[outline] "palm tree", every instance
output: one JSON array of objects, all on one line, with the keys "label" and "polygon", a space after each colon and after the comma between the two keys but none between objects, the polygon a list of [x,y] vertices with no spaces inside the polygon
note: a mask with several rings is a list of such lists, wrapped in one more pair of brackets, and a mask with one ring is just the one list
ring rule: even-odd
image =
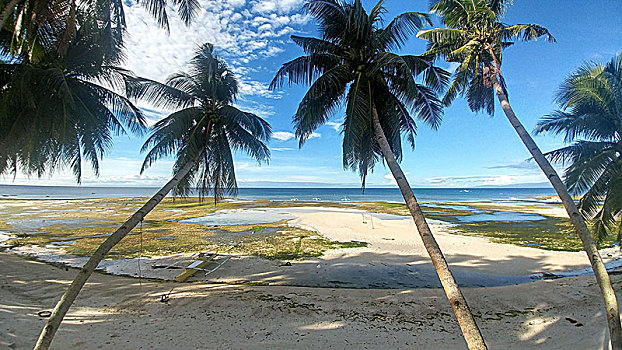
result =
[{"label": "palm tree", "polygon": [[130,90],[133,96],[145,98],[159,105],[177,106],[183,108],[155,124],[153,133],[144,144],[144,149],[151,148],[144,161],[143,170],[159,158],[174,154],[176,158],[173,177],[142,207],[101,244],[81,270],[56,306],[37,342],[36,349],[47,349],[64,316],[82,288],[99,263],[112,248],[124,237],[173,189],[179,194],[187,194],[194,182],[203,194],[211,189],[216,197],[237,191],[232,152],[238,150],[244,151],[259,162],[269,159],[269,151],[264,142],[270,138],[271,130],[269,124],[256,115],[241,111],[232,106],[238,92],[238,84],[232,72],[222,60],[213,54],[213,45],[205,44],[199,48],[191,63],[191,70],[186,73],[178,73],[169,78],[166,84],[145,80],[135,79]]},{"label": "palm tree", "polygon": [[[290,84],[304,83],[310,85],[293,118],[296,134],[301,146],[314,130],[326,122],[342,103],[346,104],[343,126],[343,167],[359,171],[364,188],[367,175],[382,158],[386,162],[400,189],[436,270],[470,349],[485,349],[485,344],[471,312],[426,221],[408,182],[398,163],[402,158],[401,136],[405,136],[413,147],[416,127],[411,111],[420,119],[435,128],[439,126],[442,106],[434,91],[443,88],[448,76],[446,72],[432,65],[431,60],[425,57],[395,54],[391,51],[399,49],[407,38],[429,21],[427,15],[414,12],[405,13],[398,16],[385,27],[381,29],[382,15],[386,12],[382,0],[367,14],[360,0],[348,4],[337,0],[313,0],[306,3],[305,9],[320,22],[321,38],[292,36],[292,40],[303,48],[306,55],[285,63],[276,74],[271,84],[271,88],[281,87],[286,78]],[[423,74],[425,84],[417,83],[416,77]]]},{"label": "palm tree", "polygon": [[535,24],[504,25],[501,21],[505,7],[505,0],[439,0],[431,6],[431,11],[437,13],[442,19],[447,28],[438,28],[419,32],[417,36],[430,41],[427,53],[460,64],[453,74],[452,82],[444,97],[444,103],[448,106],[457,95],[465,96],[471,109],[475,111],[485,110],[491,116],[494,112],[494,95],[495,93],[506,116],[517,133],[558,194],[582,243],[590,261],[604,298],[610,333],[614,349],[622,349],[622,330],[616,297],[606,270],[595,243],[585,222],[563,182],[514,113],[509,103],[506,87],[501,71],[502,53],[503,49],[512,45],[514,40],[528,41],[542,37],[551,42],[556,41],[546,28]]},{"label": "palm tree", "polygon": [[[84,18],[100,21],[102,30],[113,32],[118,41],[122,41],[126,26],[125,15],[122,0],[88,0],[84,1],[68,0],[9,0],[0,2],[0,31],[4,31],[11,37],[10,46],[11,52],[18,54],[25,54],[36,60],[39,45],[55,45],[59,53],[64,54],[70,42],[74,37]],[[154,18],[160,27],[169,30],[169,16],[167,12],[168,0],[143,0],[137,2],[144,7]],[[173,4],[177,7],[177,12],[181,20],[187,25],[195,18],[200,5],[197,0],[174,0]]]},{"label": "palm tree", "polygon": [[570,162],[564,176],[566,184],[571,192],[582,196],[578,206],[584,215],[593,222],[593,231],[600,242],[613,232],[618,242],[622,239],[622,109],[622,96],[619,91],[622,86],[622,52],[605,64],[587,64],[576,71],[563,83],[556,97],[561,109],[543,118],[536,127],[536,133],[563,134],[566,142],[571,144],[567,146],[547,153],[550,160],[564,163]]},{"label": "palm tree", "polygon": [[122,61],[119,42],[94,21],[84,21],[64,55],[60,56],[53,47],[40,46],[43,50],[38,61],[34,63],[24,56],[14,56],[9,59],[0,60],[0,174],[21,171],[26,174],[41,176],[45,173],[52,173],[56,168],[69,166],[80,183],[84,163],[90,163],[95,173],[99,172],[99,160],[110,145],[114,135],[130,132],[143,132],[145,122],[142,112],[125,97],[115,91],[125,88],[125,77],[132,73],[117,67]]}]

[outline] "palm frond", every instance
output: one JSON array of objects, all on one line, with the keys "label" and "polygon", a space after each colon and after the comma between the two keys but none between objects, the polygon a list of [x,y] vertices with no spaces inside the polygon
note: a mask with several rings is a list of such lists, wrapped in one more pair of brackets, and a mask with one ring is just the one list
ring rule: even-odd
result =
[{"label": "palm frond", "polygon": [[393,50],[398,49],[403,46],[405,42],[411,35],[415,33],[427,24],[428,25],[432,25],[431,19],[430,19],[428,14],[416,12],[408,12],[399,15],[392,20],[384,29],[379,30],[377,36],[381,46]]},{"label": "palm frond", "polygon": [[536,40],[541,37],[544,37],[546,41],[554,43],[556,40],[552,34],[544,27],[540,25],[534,24],[518,24],[514,25],[508,26],[501,30],[501,35],[504,41],[508,41],[517,40],[527,41]]}]

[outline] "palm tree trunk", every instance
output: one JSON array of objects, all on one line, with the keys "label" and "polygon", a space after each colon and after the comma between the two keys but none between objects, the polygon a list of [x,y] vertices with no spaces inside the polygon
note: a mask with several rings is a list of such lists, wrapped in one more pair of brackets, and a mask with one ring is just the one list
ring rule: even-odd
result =
[{"label": "palm tree trunk", "polygon": [[375,107],[372,107],[372,119],[375,135],[387,164],[400,189],[406,204],[413,218],[424,245],[431,259],[455,314],[469,349],[473,350],[487,349],[484,340],[465,299],[449,268],[445,258],[432,233],[410,186],[402,170],[396,160],[384,133]]},{"label": "palm tree trunk", "polygon": [[3,27],[10,15],[16,7],[20,0],[11,0],[2,11],[0,14],[0,29],[4,28]]},{"label": "palm tree trunk", "polygon": [[75,278],[57,304],[40,335],[35,348],[36,350],[48,348],[65,315],[88,279],[108,252],[138,224],[151,211],[155,208],[170,191],[174,187],[187,175],[194,165],[194,162],[188,162],[185,166],[178,171],[151,199],[136,212],[120,227],[100,245]]},{"label": "palm tree trunk", "polygon": [[492,74],[492,80],[497,97],[506,116],[529,151],[558,194],[568,214],[576,232],[580,238],[589,259],[597,281],[603,295],[609,327],[612,350],[622,350],[622,331],[620,315],[617,300],[606,269],[593,238],[582,216],[576,206],[565,185],[556,172],[522,124],[513,111],[506,95],[496,75]]}]

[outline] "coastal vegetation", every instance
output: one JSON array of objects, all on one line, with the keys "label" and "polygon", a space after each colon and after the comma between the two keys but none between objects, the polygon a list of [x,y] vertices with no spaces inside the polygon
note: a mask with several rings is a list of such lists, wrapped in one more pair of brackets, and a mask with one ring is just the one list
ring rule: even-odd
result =
[{"label": "coastal vegetation", "polygon": [[484,111],[490,115],[494,114],[495,105],[494,98],[495,94],[505,115],[523,143],[560,197],[577,234],[581,240],[603,295],[613,349],[622,349],[622,325],[616,296],[606,269],[589,228],[562,180],[513,111],[508,98],[508,92],[501,68],[504,49],[513,45],[515,40],[528,41],[543,38],[551,43],[556,40],[545,27],[535,24],[525,24],[507,25],[501,22],[508,2],[495,0],[441,0],[432,4],[430,11],[437,14],[442,20],[446,27],[420,31],[418,37],[429,41],[429,47],[425,54],[437,57],[459,65],[452,76],[452,81],[443,99],[444,105],[449,105],[459,94],[465,97],[471,110],[476,111]]},{"label": "coastal vegetation", "polygon": [[571,145],[544,154],[553,161],[568,165],[564,175],[565,182],[571,192],[581,196],[577,206],[591,222],[592,230],[599,241],[615,239],[619,244],[622,238],[622,54],[618,54],[605,64],[597,63],[586,64],[568,77],[563,83],[557,95],[557,100],[561,109],[543,118],[536,127],[536,133],[550,133],[564,136],[564,140]]}]

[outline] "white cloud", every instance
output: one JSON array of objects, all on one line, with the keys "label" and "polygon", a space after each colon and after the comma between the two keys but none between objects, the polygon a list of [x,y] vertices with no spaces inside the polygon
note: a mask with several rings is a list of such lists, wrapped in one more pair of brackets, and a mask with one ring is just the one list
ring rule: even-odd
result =
[{"label": "white cloud", "polygon": [[545,183],[547,179],[542,173],[535,172],[530,174],[509,174],[487,175],[450,176],[434,177],[425,179],[430,185],[444,187],[469,187],[492,186],[506,186],[528,184],[534,184]]},{"label": "white cloud", "polygon": [[252,10],[261,13],[269,13],[273,12],[282,13],[287,13],[295,9],[300,9],[305,0],[258,0],[253,2]]},{"label": "white cloud", "polygon": [[268,84],[256,81],[249,80],[244,78],[238,80],[239,91],[241,95],[254,96],[260,96],[266,98],[278,99],[282,96],[282,92],[274,92],[269,90]]},{"label": "white cloud", "polygon": [[235,105],[236,107],[243,111],[252,113],[256,115],[265,119],[269,118],[275,114],[273,106],[268,104],[260,103],[252,100],[244,99],[239,101]]},{"label": "white cloud", "polygon": [[[89,186],[101,184],[127,186],[162,186],[171,178],[173,162],[167,159],[160,160],[154,164],[141,175],[140,170],[142,163],[142,159],[132,159],[125,157],[117,157],[115,158],[103,158],[100,164],[100,177],[96,176],[88,165],[83,165],[82,186]],[[27,185],[62,185],[73,186],[77,184],[75,178],[69,169],[60,169],[53,173],[40,178],[26,176],[20,173],[13,180],[13,176],[0,176],[0,183],[4,184]]]},{"label": "white cloud", "polygon": [[290,132],[276,131],[278,132],[273,132],[272,137],[273,138],[282,141],[287,141],[294,138],[295,136],[296,135]]},{"label": "white cloud", "polygon": [[[308,21],[308,17],[300,14],[302,1],[298,0],[272,1],[220,0],[198,0],[201,7],[192,25],[186,27],[178,17],[174,8],[168,7],[170,27],[170,36],[165,30],[158,28],[154,19],[142,6],[136,4],[134,0],[130,6],[125,6],[128,32],[126,39],[126,67],[134,71],[137,75],[161,81],[174,72],[185,69],[187,63],[199,45],[209,41],[215,45],[220,55],[224,57],[236,73],[258,58],[274,56],[282,52],[285,41],[277,39],[293,32]],[[278,98],[279,94],[268,90],[265,82],[254,81],[246,76],[240,76],[240,95]]]},{"label": "white cloud", "polygon": [[[387,179],[381,184],[384,185],[397,185],[397,183],[395,179],[392,174],[390,172],[384,175],[384,179]],[[407,178],[408,176],[409,172],[404,172],[404,176],[405,174]]]},{"label": "white cloud", "polygon": [[[279,131],[275,132],[273,132],[272,137],[275,139],[282,141],[287,141],[291,139],[295,138],[295,134],[291,132]],[[313,132],[309,137],[309,139],[318,138],[322,137],[320,133]]]},{"label": "white cloud", "polygon": [[276,152],[288,151],[292,151],[296,149],[294,148],[286,148],[288,147],[280,148],[278,147],[274,147],[269,149],[272,151],[278,151]]},{"label": "white cloud", "polygon": [[340,129],[342,124],[341,123],[333,122],[326,122],[326,125],[332,128],[337,132],[339,132]]}]

